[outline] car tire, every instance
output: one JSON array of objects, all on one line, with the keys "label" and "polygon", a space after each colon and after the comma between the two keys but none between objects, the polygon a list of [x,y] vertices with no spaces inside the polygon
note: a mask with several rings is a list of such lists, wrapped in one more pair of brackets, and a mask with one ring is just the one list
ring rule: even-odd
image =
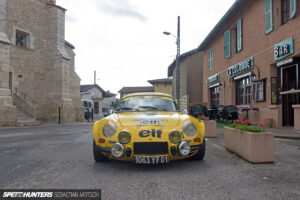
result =
[{"label": "car tire", "polygon": [[96,145],[94,139],[93,142],[93,150],[94,160],[97,162],[101,162],[106,161],[109,159],[101,153],[101,152],[96,149]]},{"label": "car tire", "polygon": [[203,160],[204,156],[205,156],[206,146],[205,138],[204,138],[203,142],[200,146],[199,150],[195,155],[190,158],[193,160]]}]

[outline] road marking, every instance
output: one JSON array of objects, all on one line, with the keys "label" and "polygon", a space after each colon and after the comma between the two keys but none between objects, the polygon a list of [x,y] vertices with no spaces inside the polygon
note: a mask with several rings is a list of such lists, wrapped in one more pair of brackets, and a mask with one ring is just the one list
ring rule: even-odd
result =
[{"label": "road marking", "polygon": [[0,134],[0,138],[14,137],[19,136],[28,136],[33,135],[36,133],[27,132],[23,133],[25,132],[21,133],[17,133],[5,134],[6,135]]},{"label": "road marking", "polygon": [[220,150],[224,150],[224,148],[216,144],[212,143],[211,144],[211,145]]}]

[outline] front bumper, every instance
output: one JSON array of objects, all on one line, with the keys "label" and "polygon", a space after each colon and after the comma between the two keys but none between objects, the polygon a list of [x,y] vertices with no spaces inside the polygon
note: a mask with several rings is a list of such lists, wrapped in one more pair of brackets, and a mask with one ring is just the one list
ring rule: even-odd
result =
[{"label": "front bumper", "polygon": [[117,158],[112,155],[111,150],[113,148],[108,147],[104,147],[97,145],[96,146],[96,150],[101,152],[104,155],[113,159],[119,160],[130,161],[134,161],[134,158],[138,156],[147,156],[151,157],[156,156],[166,156],[166,154],[169,158],[169,160],[177,160],[184,159],[190,157],[194,155],[200,150],[203,143],[202,144],[196,145],[191,145],[191,151],[188,155],[184,156],[180,155],[179,151],[178,150],[178,145],[169,144],[170,148],[169,148],[167,153],[162,154],[158,153],[148,154],[135,154],[134,151],[133,147],[128,145],[124,145],[124,153],[122,157],[118,158]]}]

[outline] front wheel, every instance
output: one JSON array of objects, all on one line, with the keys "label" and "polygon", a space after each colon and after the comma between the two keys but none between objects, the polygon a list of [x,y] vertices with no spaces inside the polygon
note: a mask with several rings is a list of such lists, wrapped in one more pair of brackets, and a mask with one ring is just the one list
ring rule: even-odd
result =
[{"label": "front wheel", "polygon": [[199,150],[195,155],[190,158],[193,160],[203,160],[203,159],[205,155],[206,146],[205,137],[203,141],[203,142],[200,146]]},{"label": "front wheel", "polygon": [[93,141],[93,151],[94,159],[96,162],[100,162],[108,160],[108,158],[101,153],[101,152],[96,149],[96,145],[94,139]]}]

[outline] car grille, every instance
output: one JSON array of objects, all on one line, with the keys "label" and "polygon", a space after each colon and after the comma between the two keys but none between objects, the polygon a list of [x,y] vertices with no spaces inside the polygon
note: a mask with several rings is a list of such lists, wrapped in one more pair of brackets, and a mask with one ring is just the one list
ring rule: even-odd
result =
[{"label": "car grille", "polygon": [[168,154],[168,142],[138,142],[134,143],[134,154],[137,155],[143,154],[144,155],[153,155],[164,154]]}]

